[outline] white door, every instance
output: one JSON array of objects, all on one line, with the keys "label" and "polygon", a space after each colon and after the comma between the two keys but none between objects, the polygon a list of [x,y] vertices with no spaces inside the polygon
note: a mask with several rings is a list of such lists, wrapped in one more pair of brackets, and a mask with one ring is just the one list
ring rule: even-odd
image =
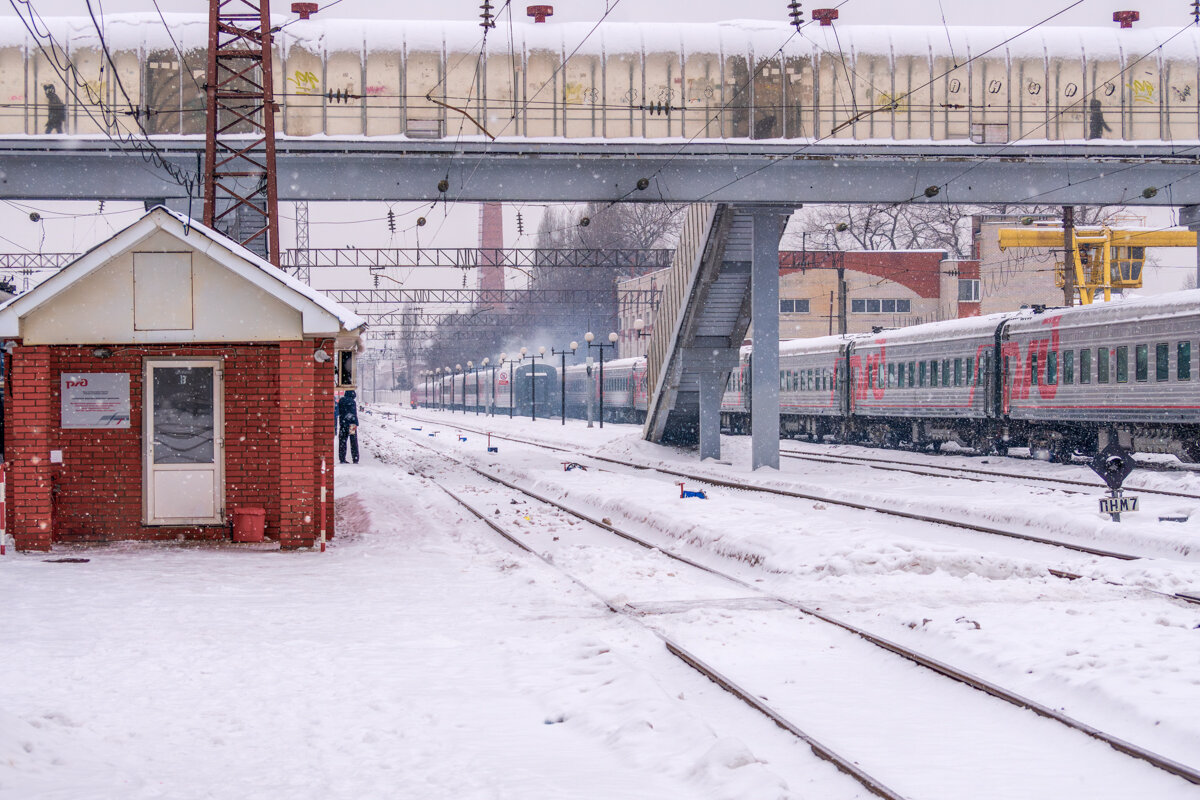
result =
[{"label": "white door", "polygon": [[220,361],[211,360],[146,361],[143,419],[146,448],[144,474],[146,525],[224,524],[223,491],[223,375]]}]

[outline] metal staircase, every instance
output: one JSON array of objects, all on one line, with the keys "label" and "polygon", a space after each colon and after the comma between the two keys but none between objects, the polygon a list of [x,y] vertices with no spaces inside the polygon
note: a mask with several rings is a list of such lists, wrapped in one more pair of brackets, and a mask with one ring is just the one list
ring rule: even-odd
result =
[{"label": "metal staircase", "polygon": [[750,323],[751,250],[753,229],[751,218],[729,205],[695,204],[689,210],[669,275],[665,283],[648,355],[648,384],[652,389],[643,437],[652,442],[675,444],[696,444],[700,439],[700,396],[704,383],[724,388]]}]

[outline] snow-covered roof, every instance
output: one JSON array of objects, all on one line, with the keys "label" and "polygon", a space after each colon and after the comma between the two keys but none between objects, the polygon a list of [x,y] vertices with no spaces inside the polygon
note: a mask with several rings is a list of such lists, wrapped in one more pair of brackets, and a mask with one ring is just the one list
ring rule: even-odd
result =
[{"label": "snow-covered roof", "polygon": [[92,248],[56,274],[33,289],[0,305],[0,336],[15,337],[20,335],[20,319],[47,302],[64,290],[157,231],[162,231],[177,238],[189,248],[203,253],[277,299],[301,313],[303,334],[312,336],[359,332],[367,326],[365,320],[221,234],[163,206],[156,206],[136,221],[106,241]]},{"label": "snow-covered roof", "polygon": [[865,337],[856,345],[856,349],[868,347],[906,345],[948,340],[989,338],[993,337],[1001,323],[1012,318],[1033,314],[1032,310],[1024,309],[1019,311],[952,319],[885,331]]},{"label": "snow-covered roof", "polygon": [[1008,329],[1013,333],[1023,332],[1031,323],[1041,329],[1045,318],[1061,317],[1060,327],[1070,327],[1088,325],[1103,325],[1154,320],[1188,314],[1200,317],[1200,290],[1186,290],[1152,297],[1125,297],[1119,296],[1108,302],[1099,302],[1084,306],[1069,308],[1048,309],[1045,313],[1028,319],[1014,320]]},{"label": "snow-covered roof", "polygon": [[[781,49],[788,56],[844,53],[850,56],[917,56],[931,58],[1040,58],[1048,55],[1065,58],[1118,59],[1159,52],[1164,59],[1196,60],[1200,30],[1145,26],[1126,31],[1110,25],[1104,27],[932,26],[860,25],[840,23],[834,28],[808,24],[797,33],[786,20],[775,21],[737,20],[709,23],[665,22],[656,23],[586,22],[540,24],[518,21],[490,33],[486,47],[493,52],[544,50],[554,53],[596,56],[623,53],[734,54],[772,54]],[[319,16],[303,22],[287,15],[274,15],[272,25],[284,26],[274,37],[283,54],[295,46],[312,53],[393,51],[480,52],[484,37],[477,20],[338,19]],[[165,49],[204,50],[207,46],[208,14],[164,13],[169,32],[156,12],[104,15],[105,43],[113,50]],[[99,47],[99,39],[93,20],[86,16],[48,17],[40,19],[41,27],[73,49]],[[0,25],[0,47],[31,47],[31,39],[23,24]]]}]

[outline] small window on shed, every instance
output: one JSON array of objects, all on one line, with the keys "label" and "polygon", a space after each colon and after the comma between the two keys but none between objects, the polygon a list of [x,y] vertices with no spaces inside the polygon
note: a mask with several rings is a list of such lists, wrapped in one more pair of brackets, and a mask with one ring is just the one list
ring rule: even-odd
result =
[{"label": "small window on shed", "polygon": [[336,377],[338,387],[351,387],[355,386],[355,363],[353,351],[347,350],[337,350],[336,355],[337,374]]},{"label": "small window on shed", "polygon": [[1168,381],[1170,373],[1169,364],[1169,344],[1165,342],[1156,344],[1156,381]]},{"label": "small window on shed", "polygon": [[1177,379],[1181,381],[1190,380],[1190,341],[1180,341],[1177,347]]},{"label": "small window on shed", "polygon": [[1063,383],[1067,385],[1073,384],[1074,380],[1074,358],[1075,354],[1073,350],[1068,350],[1063,352],[1062,356],[1063,364]]},{"label": "small window on shed", "polygon": [[1116,381],[1119,383],[1124,383],[1128,381],[1128,346],[1118,346],[1116,349]]},{"label": "small window on shed", "polygon": [[1135,377],[1137,381],[1143,382],[1148,380],[1148,345],[1144,344],[1135,345]]}]

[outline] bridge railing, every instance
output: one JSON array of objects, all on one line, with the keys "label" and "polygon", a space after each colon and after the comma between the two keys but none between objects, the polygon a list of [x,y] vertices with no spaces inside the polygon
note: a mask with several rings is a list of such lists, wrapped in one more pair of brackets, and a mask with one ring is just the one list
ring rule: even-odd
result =
[{"label": "bridge railing", "polygon": [[679,244],[676,250],[672,265],[664,283],[647,356],[647,385],[650,391],[649,400],[651,405],[647,415],[647,426],[651,425],[663,402],[662,394],[671,356],[675,349],[683,320],[682,315],[699,276],[705,250],[717,213],[718,205],[698,203],[690,206],[681,231]]}]

